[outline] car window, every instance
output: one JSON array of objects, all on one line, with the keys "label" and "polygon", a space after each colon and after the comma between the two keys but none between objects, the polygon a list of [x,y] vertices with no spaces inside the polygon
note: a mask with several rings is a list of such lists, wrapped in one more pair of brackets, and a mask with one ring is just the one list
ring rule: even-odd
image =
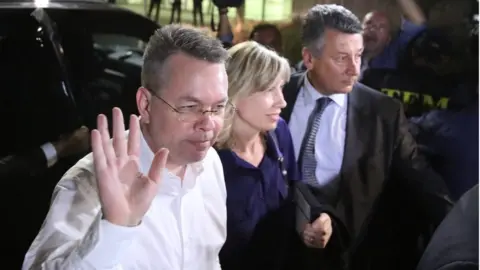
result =
[{"label": "car window", "polygon": [[51,10],[47,11],[56,23],[61,37],[66,60],[71,75],[75,96],[88,127],[94,127],[97,114],[102,113],[110,117],[112,107],[117,106],[121,108],[126,115],[136,113],[135,93],[141,83],[140,77],[143,60],[142,58],[146,43],[150,37],[158,27],[155,23],[135,13],[119,9],[79,10],[74,12],[70,10]]},{"label": "car window", "polygon": [[9,154],[39,146],[46,142],[55,140],[63,133],[70,131],[79,124],[75,109],[74,102],[68,94],[66,83],[53,48],[44,27],[27,14],[0,19],[3,26],[0,43],[0,91],[0,116],[3,125],[9,128],[9,132],[3,134],[0,149],[1,155]]},{"label": "car window", "polygon": [[120,34],[97,33],[93,33],[93,39],[94,45],[98,46],[115,51],[126,51],[133,50],[144,53],[143,52],[145,48],[146,42],[136,37]]}]

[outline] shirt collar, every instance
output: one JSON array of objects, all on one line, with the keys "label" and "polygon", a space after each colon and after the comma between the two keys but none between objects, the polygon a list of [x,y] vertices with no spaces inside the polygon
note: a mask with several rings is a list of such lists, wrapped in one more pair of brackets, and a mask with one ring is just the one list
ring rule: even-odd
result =
[{"label": "shirt collar", "polygon": [[[309,81],[307,75],[305,75],[304,84],[304,99],[305,105],[308,105],[316,102],[317,99],[321,98],[326,96],[320,93],[313,86]],[[345,106],[346,96],[345,94],[335,94],[328,96],[331,99],[339,106],[343,108]]]}]

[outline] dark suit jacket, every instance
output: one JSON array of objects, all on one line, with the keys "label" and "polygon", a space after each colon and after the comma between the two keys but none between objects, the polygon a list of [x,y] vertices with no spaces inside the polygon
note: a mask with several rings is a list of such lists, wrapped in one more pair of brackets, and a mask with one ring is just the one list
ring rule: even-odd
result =
[{"label": "dark suit jacket", "polygon": [[[349,232],[352,241],[343,256],[348,268],[361,270],[374,269],[413,269],[420,256],[417,246],[419,236],[430,226],[437,226],[449,210],[452,204],[448,196],[448,192],[441,178],[430,170],[423,158],[418,155],[416,144],[408,131],[408,126],[400,102],[358,83],[348,95],[346,138],[343,162],[338,181],[339,185],[336,205],[333,206]],[[284,96],[288,104],[281,115],[288,123],[300,89],[303,85],[305,73],[293,74],[290,81],[284,88]]]},{"label": "dark suit jacket", "polygon": [[47,170],[47,161],[44,153],[40,147],[37,147],[27,152],[19,154],[6,156],[0,159],[0,179],[14,179],[20,177],[24,177],[36,175],[41,173]]},{"label": "dark suit jacket", "polygon": [[416,270],[472,270],[479,269],[479,229],[479,200],[478,185],[476,185],[462,196],[455,206],[440,225],[433,236]]}]

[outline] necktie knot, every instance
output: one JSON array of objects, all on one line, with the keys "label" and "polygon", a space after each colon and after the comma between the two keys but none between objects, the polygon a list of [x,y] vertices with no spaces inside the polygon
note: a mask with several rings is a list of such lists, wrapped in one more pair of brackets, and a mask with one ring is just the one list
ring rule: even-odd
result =
[{"label": "necktie knot", "polygon": [[322,98],[318,98],[316,101],[315,113],[317,114],[323,112],[323,111],[328,105],[332,100],[328,97],[320,97]]}]

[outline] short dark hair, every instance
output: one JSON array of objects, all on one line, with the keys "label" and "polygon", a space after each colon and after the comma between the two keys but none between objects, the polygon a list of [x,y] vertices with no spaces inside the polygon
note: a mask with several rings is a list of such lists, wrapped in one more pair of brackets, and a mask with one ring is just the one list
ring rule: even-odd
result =
[{"label": "short dark hair", "polygon": [[213,37],[202,31],[177,25],[168,25],[156,30],[150,38],[145,50],[141,75],[141,80],[142,86],[152,91],[158,91],[167,84],[168,72],[168,60],[170,56],[179,53],[183,53],[189,56],[213,63],[224,63],[228,58],[228,53],[224,48],[221,42]]},{"label": "short dark hair", "polygon": [[280,44],[281,46],[282,42],[282,35],[280,31],[276,25],[268,23],[259,23],[261,24],[257,24],[252,30],[249,37],[249,40],[252,40],[254,37],[255,33],[263,31],[272,31],[274,35],[275,39],[274,42],[276,45]]},{"label": "short dark hair", "polygon": [[313,51],[318,53],[323,45],[324,34],[326,29],[331,29],[339,31],[343,33],[353,34],[362,33],[363,29],[360,20],[349,10],[342,6],[334,4],[317,4],[308,11],[304,19],[302,35],[302,41],[303,45]]}]

